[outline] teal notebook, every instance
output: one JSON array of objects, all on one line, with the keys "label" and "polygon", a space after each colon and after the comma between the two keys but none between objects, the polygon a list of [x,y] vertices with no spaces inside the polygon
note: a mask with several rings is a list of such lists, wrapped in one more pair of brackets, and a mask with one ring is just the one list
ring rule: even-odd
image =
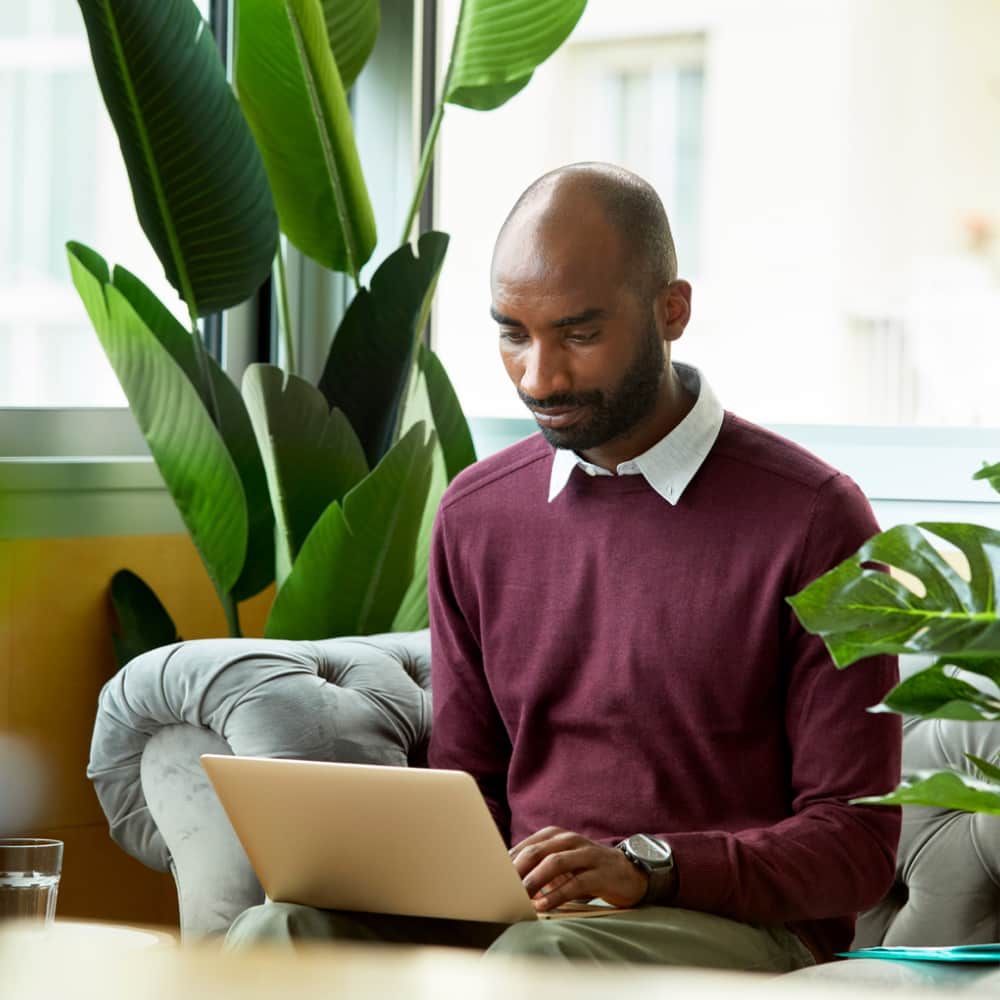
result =
[{"label": "teal notebook", "polygon": [[979,944],[944,947],[874,947],[838,953],[839,957],[916,961],[978,963],[1000,963],[1000,943],[983,943]]}]

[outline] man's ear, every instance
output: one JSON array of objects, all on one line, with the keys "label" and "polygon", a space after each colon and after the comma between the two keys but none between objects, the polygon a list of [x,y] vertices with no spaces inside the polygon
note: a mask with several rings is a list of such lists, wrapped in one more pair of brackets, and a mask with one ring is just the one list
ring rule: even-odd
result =
[{"label": "man's ear", "polygon": [[658,294],[655,304],[657,326],[661,337],[666,341],[674,341],[680,338],[689,322],[691,311],[692,287],[690,283],[682,279],[677,279],[664,286]]}]

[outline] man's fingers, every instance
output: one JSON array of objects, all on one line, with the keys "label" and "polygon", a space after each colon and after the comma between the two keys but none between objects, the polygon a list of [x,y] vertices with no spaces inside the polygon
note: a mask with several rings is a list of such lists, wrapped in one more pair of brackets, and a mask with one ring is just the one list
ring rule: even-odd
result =
[{"label": "man's fingers", "polygon": [[597,873],[591,869],[570,875],[557,887],[532,902],[536,910],[542,912],[552,910],[565,903],[574,900],[593,897],[597,892],[591,887],[597,882]]},{"label": "man's fingers", "polygon": [[566,873],[573,874],[592,867],[596,861],[594,845],[587,845],[571,850],[565,850],[545,856],[527,872],[522,874],[522,881],[529,895],[533,897],[544,887],[555,881],[558,876]]},{"label": "man's fingers", "polygon": [[510,854],[517,873],[522,879],[535,869],[548,856],[563,853],[571,849],[592,846],[591,842],[581,836],[568,831],[558,829],[546,838],[519,846],[518,852]]},{"label": "man's fingers", "polygon": [[562,828],[550,826],[538,831],[525,838],[511,848],[508,853],[513,857],[524,848],[547,839],[557,834],[565,832]]},{"label": "man's fingers", "polygon": [[574,876],[570,873],[564,873],[557,876],[548,883],[542,886],[532,898],[539,899],[549,895],[556,889],[563,885]]}]

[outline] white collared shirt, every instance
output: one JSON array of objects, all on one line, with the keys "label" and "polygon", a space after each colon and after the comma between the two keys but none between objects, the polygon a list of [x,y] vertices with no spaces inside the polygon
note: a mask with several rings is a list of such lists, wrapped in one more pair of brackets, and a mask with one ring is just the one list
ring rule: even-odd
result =
[{"label": "white collared shirt", "polygon": [[618,465],[615,473],[588,462],[569,449],[555,449],[551,471],[548,501],[555,499],[565,487],[574,468],[578,465],[589,475],[643,475],[651,487],[670,503],[675,505],[709,453],[720,431],[724,414],[722,406],[699,370],[691,365],[673,362],[672,366],[685,388],[697,397],[695,404],[681,422],[663,438],[641,455]]}]

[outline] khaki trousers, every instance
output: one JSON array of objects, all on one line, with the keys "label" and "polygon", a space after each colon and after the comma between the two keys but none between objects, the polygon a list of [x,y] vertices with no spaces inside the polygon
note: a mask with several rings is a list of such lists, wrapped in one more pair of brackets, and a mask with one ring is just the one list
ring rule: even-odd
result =
[{"label": "khaki trousers", "polygon": [[544,955],[564,960],[669,965],[782,972],[815,964],[811,953],[797,937],[785,928],[746,924],[705,913],[668,907],[648,906],[603,917],[529,921],[509,925],[325,910],[300,905],[268,902],[244,911],[230,927],[224,946],[232,951],[264,942],[293,946],[296,940],[374,941],[473,948],[491,955]]}]

